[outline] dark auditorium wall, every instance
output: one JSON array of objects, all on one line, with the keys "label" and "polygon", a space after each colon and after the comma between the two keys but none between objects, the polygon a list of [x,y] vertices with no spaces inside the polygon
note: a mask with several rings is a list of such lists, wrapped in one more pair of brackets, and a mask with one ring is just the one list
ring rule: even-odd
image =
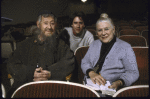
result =
[{"label": "dark auditorium wall", "polygon": [[24,23],[28,21],[36,21],[37,16],[38,12],[38,11],[47,9],[50,10],[57,16],[67,15],[67,13],[64,9],[66,8],[68,0],[3,0],[1,3],[1,16],[8,17],[8,18],[12,18],[13,20],[12,24],[20,23]]},{"label": "dark auditorium wall", "polygon": [[[1,16],[6,17],[13,19],[13,23],[12,21],[11,24],[26,23],[26,22],[31,21],[36,21],[36,16],[37,18],[38,11],[47,9],[51,11],[58,17],[66,16],[70,16],[73,12],[79,10],[85,12],[87,14],[95,13],[94,12],[94,4],[92,3],[85,4],[80,1],[82,0],[2,0],[1,5]],[[9,24],[11,23],[3,23],[5,24]]]},{"label": "dark auditorium wall", "polygon": [[[86,3],[82,3],[81,0],[2,0],[1,3],[1,16],[6,17],[13,19],[13,22],[8,23],[4,23],[3,25],[8,24],[13,24],[24,23],[32,21],[36,21],[36,18],[39,10],[42,10],[47,9],[52,11],[57,17],[70,16],[73,12],[77,10],[82,11],[89,15],[92,14],[102,14],[100,13],[105,12],[107,13],[112,17],[120,19],[126,18],[130,19],[141,18],[145,16],[145,15],[148,11],[148,0],[87,0],[87,2]],[[93,15],[92,19],[96,19],[98,18]]]},{"label": "dark auditorium wall", "polygon": [[107,12],[115,18],[115,17],[121,19],[133,20],[132,19],[140,20],[144,19],[142,18],[145,17],[148,11],[148,0],[108,0],[108,7]]}]

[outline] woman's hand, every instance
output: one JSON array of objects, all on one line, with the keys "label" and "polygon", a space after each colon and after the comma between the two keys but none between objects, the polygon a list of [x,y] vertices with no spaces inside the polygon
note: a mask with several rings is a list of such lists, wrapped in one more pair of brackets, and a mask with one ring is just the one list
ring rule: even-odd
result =
[{"label": "woman's hand", "polygon": [[109,86],[107,87],[113,89],[118,90],[119,87],[123,86],[123,82],[120,80],[116,80],[118,81],[113,82],[111,86]]},{"label": "woman's hand", "polygon": [[104,85],[106,84],[106,80],[100,75],[94,72],[95,71],[90,71],[89,74],[89,76],[94,84],[96,84],[96,83],[100,85],[102,85],[100,84]]},{"label": "woman's hand", "polygon": [[[41,81],[48,80],[51,76],[51,72],[46,70],[44,70],[40,67],[41,68],[36,68],[34,73],[34,77],[33,81]],[[39,71],[40,71],[40,72],[39,73]]]}]

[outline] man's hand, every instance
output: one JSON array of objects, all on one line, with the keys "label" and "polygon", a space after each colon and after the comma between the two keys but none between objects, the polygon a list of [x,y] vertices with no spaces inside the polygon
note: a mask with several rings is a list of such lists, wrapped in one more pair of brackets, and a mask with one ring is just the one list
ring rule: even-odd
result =
[{"label": "man's hand", "polygon": [[118,81],[113,82],[111,86],[109,86],[107,87],[113,89],[118,90],[119,87],[123,86],[123,82],[120,80],[116,80]]},{"label": "man's hand", "polygon": [[96,84],[96,83],[100,85],[102,85],[100,84],[104,85],[106,84],[106,80],[100,75],[94,72],[95,71],[90,71],[89,74],[89,76],[94,84]]},{"label": "man's hand", "polygon": [[[34,73],[34,77],[33,81],[41,81],[48,80],[51,76],[51,72],[46,70],[44,70],[40,67],[41,68],[36,68]],[[39,71],[40,71],[40,72],[39,73]]]}]

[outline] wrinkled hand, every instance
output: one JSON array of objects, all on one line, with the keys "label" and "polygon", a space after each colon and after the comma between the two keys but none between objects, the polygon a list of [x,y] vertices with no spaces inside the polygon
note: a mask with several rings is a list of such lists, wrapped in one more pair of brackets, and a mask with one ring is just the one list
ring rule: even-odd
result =
[{"label": "wrinkled hand", "polygon": [[89,74],[89,76],[94,84],[96,84],[96,83],[100,85],[102,85],[100,84],[104,85],[106,84],[106,80],[100,75],[94,72],[95,71],[90,71]]},{"label": "wrinkled hand", "polygon": [[[41,68],[36,68],[34,73],[34,77],[33,81],[41,81],[48,80],[51,76],[51,72],[46,70],[44,70],[40,67]],[[38,72],[39,71],[41,72]]]},{"label": "wrinkled hand", "polygon": [[108,86],[108,88],[109,88],[117,90],[119,87],[123,86],[123,84],[121,80],[116,80],[118,81],[113,82],[111,86]]}]

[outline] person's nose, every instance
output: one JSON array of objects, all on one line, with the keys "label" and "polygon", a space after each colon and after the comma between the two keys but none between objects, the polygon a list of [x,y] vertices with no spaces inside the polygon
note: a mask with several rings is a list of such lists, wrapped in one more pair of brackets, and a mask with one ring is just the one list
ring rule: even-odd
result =
[{"label": "person's nose", "polygon": [[50,29],[52,28],[51,23],[50,25],[49,23],[47,27]]},{"label": "person's nose", "polygon": [[102,35],[105,35],[106,34],[104,30],[102,30]]},{"label": "person's nose", "polygon": [[80,28],[80,23],[77,23],[77,27]]}]

